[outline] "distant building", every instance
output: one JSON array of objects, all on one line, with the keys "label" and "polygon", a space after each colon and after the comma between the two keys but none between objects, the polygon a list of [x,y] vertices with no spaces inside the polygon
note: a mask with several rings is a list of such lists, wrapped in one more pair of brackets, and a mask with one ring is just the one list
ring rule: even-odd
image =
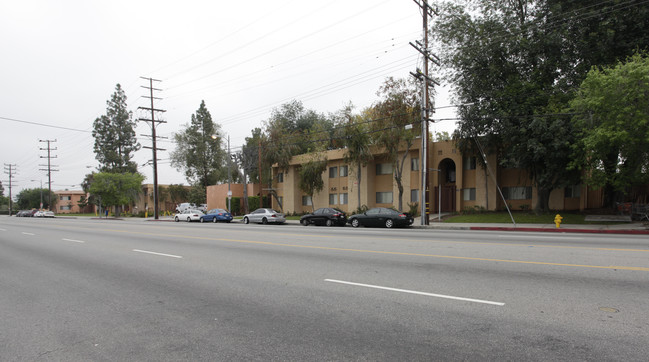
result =
[{"label": "distant building", "polygon": [[54,193],[58,200],[53,211],[57,214],[69,214],[90,213],[94,212],[94,205],[87,205],[84,207],[79,206],[82,200],[87,200],[88,198],[86,192],[79,190],[64,190],[60,191],[55,191]]}]

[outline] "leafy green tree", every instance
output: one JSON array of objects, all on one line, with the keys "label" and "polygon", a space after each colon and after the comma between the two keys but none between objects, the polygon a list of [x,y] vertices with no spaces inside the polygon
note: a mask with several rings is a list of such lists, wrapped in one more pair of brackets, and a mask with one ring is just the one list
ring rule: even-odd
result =
[{"label": "leafy green tree", "polygon": [[353,105],[349,104],[338,113],[338,120],[337,124],[338,134],[338,138],[342,140],[342,145],[344,148],[344,162],[348,164],[352,168],[356,166],[354,173],[357,181],[357,186],[358,208],[361,209],[361,191],[360,187],[362,184],[362,167],[366,166],[374,157],[370,148],[372,140],[369,131],[368,121],[361,115],[353,114]]},{"label": "leafy green tree", "polygon": [[570,104],[577,114],[574,118],[579,135],[575,148],[573,166],[582,171],[587,184],[606,188],[606,202],[612,206],[615,192],[626,193],[630,187],[649,183],[649,57],[636,54],[625,61],[609,67],[593,68],[581,85],[576,97]]},{"label": "leafy green tree", "polygon": [[[43,208],[51,210],[56,204],[58,199],[53,191],[48,199],[49,190],[45,188],[36,188],[32,189],[23,189],[16,197],[16,203],[20,209],[40,209],[41,196],[43,201]],[[52,200],[52,205],[48,204],[48,200]]]},{"label": "leafy green tree", "polygon": [[9,203],[8,197],[5,197],[4,194],[4,186],[3,188],[2,183],[0,180],[0,207],[5,206],[3,205],[8,205]]},{"label": "leafy green tree", "polygon": [[191,187],[188,194],[188,198],[189,202],[198,205],[205,203],[206,203],[206,189],[201,185],[198,184]]},{"label": "leafy green tree", "polygon": [[399,192],[398,199],[398,209],[403,211],[403,195],[404,189],[402,181],[403,171],[407,156],[415,141],[416,136],[420,133],[421,128],[418,92],[413,84],[409,84],[404,80],[390,77],[386,80],[377,93],[381,99],[372,106],[369,113],[372,118],[371,127],[374,143],[384,149],[387,154],[388,160],[392,163],[394,171],[393,175]]},{"label": "leafy green tree", "polygon": [[227,181],[226,152],[223,148],[223,137],[220,130],[220,126],[213,121],[210,113],[206,107],[205,102],[201,101],[199,108],[191,117],[191,122],[180,132],[174,134],[176,148],[171,154],[171,164],[178,170],[183,172],[191,185],[199,185],[205,189],[208,185],[213,185],[218,182]]},{"label": "leafy green tree", "polygon": [[[299,170],[299,188],[313,200],[313,195],[323,190],[324,186],[324,181],[322,175],[327,169],[327,159],[318,157],[318,155],[314,155],[314,157],[302,165]],[[315,209],[315,202],[312,202],[312,209]]]},{"label": "leafy green tree", "polygon": [[116,89],[107,104],[106,114],[99,117],[94,121],[92,134],[95,139],[94,150],[96,157],[100,164],[99,171],[106,172],[137,172],[137,165],[132,159],[135,152],[140,149],[140,145],[137,141],[135,130],[136,126],[136,122],[132,119],[132,113],[127,110],[126,100],[127,98],[119,83],[117,84]]},{"label": "leafy green tree", "polygon": [[172,184],[168,186],[168,192],[172,203],[177,204],[185,202],[189,199],[189,192],[184,185],[176,184]]},{"label": "leafy green tree", "polygon": [[117,213],[119,216],[119,206],[129,204],[135,202],[142,189],[141,186],[145,177],[138,173],[122,173],[100,172],[94,174],[92,182],[89,187],[89,192],[96,197],[101,204],[106,207],[113,206],[117,207]]},{"label": "leafy green tree", "polygon": [[474,0],[442,3],[442,15],[433,28],[433,36],[444,45],[442,55],[459,102],[471,104],[458,110],[461,120],[454,136],[461,151],[467,154],[483,154],[476,144],[479,139],[485,153],[497,153],[502,165],[527,170],[538,191],[537,211],[549,211],[549,196],[552,190],[574,182],[575,173],[567,169],[570,152],[570,144],[575,142],[570,117],[560,114],[570,99],[570,84],[564,71],[580,60],[565,58],[566,38],[560,27],[550,26],[557,18],[550,19],[544,1]]}]

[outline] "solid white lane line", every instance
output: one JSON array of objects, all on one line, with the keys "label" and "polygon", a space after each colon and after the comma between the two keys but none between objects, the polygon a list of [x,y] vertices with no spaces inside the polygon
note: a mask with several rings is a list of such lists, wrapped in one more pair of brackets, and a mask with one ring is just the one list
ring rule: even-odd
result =
[{"label": "solid white lane line", "polygon": [[85,241],[70,239],[64,238],[61,240],[66,241],[67,241],[79,243],[85,243]]},{"label": "solid white lane line", "polygon": [[132,251],[142,253],[151,254],[161,256],[163,256],[175,258],[184,258],[181,256],[161,253],[150,251],[141,250],[137,249],[133,249]]},{"label": "solid white lane line", "polygon": [[330,282],[349,285],[378,289],[399,292],[420,295],[441,298],[463,301],[471,302],[494,305],[499,306],[503,306],[506,304],[504,303],[484,300],[468,298],[453,296],[437,294],[423,292],[410,290],[400,289],[380,286],[336,280],[329,279],[325,279],[325,281]]},{"label": "solid white lane line", "polygon": [[34,236],[35,234],[34,233],[22,232],[22,234],[27,235]]},{"label": "solid white lane line", "polygon": [[[558,236],[560,235],[554,236],[544,236],[524,235],[528,238],[541,239],[545,238],[546,239],[567,239],[576,240],[585,239],[584,237],[572,236]],[[498,235],[498,237],[507,238],[520,238],[524,236],[522,235]]]}]

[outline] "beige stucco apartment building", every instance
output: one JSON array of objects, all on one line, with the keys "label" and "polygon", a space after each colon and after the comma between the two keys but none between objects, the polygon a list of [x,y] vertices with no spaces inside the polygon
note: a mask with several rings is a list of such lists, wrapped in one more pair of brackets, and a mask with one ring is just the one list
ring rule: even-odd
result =
[{"label": "beige stucco apartment building", "polygon": [[[495,155],[487,158],[488,168],[483,168],[474,156],[461,154],[452,141],[430,143],[429,160],[429,180],[427,190],[430,202],[429,209],[431,213],[436,213],[440,204],[442,212],[454,212],[469,208],[483,208],[489,210],[501,210],[506,206],[496,187],[496,181],[512,210],[532,209],[538,200],[536,190],[532,185],[532,181],[524,170],[499,167]],[[392,164],[379,149],[374,149],[375,159],[361,168],[361,183],[357,183],[357,167],[346,164],[343,160],[344,149],[326,151],[327,169],[322,175],[325,185],[323,190],[311,199],[299,189],[299,167],[309,159],[310,155],[300,155],[293,157],[288,170],[273,169],[273,186],[282,204],[282,212],[310,212],[312,208],[335,207],[347,212],[355,211],[361,204],[370,207],[398,207],[398,188],[394,178]],[[588,190],[583,184],[555,190],[550,195],[550,208],[558,210],[581,210],[602,207],[601,190]],[[404,189],[402,198],[404,212],[409,209],[408,204],[418,202],[421,189],[421,168],[419,144],[415,144],[408,153],[403,169],[402,182]],[[279,209],[277,202],[273,199],[273,207]],[[360,204],[358,194],[360,188]]]}]

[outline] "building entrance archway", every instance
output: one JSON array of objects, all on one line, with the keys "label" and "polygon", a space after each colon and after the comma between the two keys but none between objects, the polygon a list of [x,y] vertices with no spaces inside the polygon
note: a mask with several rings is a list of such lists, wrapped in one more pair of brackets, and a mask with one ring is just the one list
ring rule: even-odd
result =
[{"label": "building entrance archway", "polygon": [[439,212],[440,198],[440,191],[439,187],[441,187],[441,212],[454,212],[456,207],[456,165],[454,161],[448,157],[439,162],[437,172],[438,182],[438,186],[434,188],[434,195],[435,203],[433,208],[435,212]]}]

